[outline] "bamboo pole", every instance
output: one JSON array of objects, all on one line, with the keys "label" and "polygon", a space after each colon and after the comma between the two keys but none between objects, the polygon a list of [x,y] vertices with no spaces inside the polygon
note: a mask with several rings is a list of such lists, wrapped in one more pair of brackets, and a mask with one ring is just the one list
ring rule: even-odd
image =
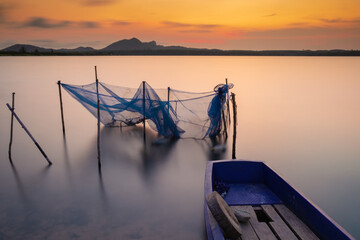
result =
[{"label": "bamboo pole", "polygon": [[12,109],[11,120],[10,135],[9,150],[8,149],[9,159],[12,164],[11,150],[12,146],[13,134],[13,124],[14,112],[13,112],[15,108],[15,92],[13,92],[12,95],[12,104],[11,111]]},{"label": "bamboo pole", "polygon": [[233,137],[232,154],[232,159],[236,159],[236,134],[237,118],[237,107],[235,99],[235,93],[231,93],[232,98],[233,112]]},{"label": "bamboo pole", "polygon": [[98,157],[98,167],[101,168],[101,161],[100,144],[100,111],[99,104],[100,106],[100,101],[98,98],[97,103],[97,113],[98,117],[97,130],[97,141]]},{"label": "bamboo pole", "polygon": [[[226,121],[224,109],[222,108],[221,110],[222,114],[222,118],[224,126],[225,139],[227,140],[228,136],[227,131]],[[225,97],[225,101],[226,99],[226,94],[225,92],[221,93],[224,95],[221,97]],[[227,78],[226,80],[226,86],[227,84]]]},{"label": "bamboo pole", "polygon": [[[229,101],[228,99],[227,102],[227,107],[229,114],[229,125],[231,121],[230,111],[229,102]],[[228,80],[226,77],[225,81],[226,79],[226,84],[228,88],[228,92],[227,95],[229,95],[229,91]]]},{"label": "bamboo pole", "polygon": [[146,128],[145,121],[146,123],[145,110],[145,83],[147,82],[143,81],[143,123],[144,139],[144,143],[146,140]]},{"label": "bamboo pole", "polygon": [[50,166],[52,163],[48,158],[47,156],[40,146],[36,141],[29,131],[22,122],[15,112],[14,109],[12,109],[8,103],[6,105],[12,113],[13,115],[25,131],[29,136],[40,151],[44,157],[47,161]]},{"label": "bamboo pole", "polygon": [[101,167],[101,161],[100,144],[100,106],[99,93],[99,89],[98,85],[99,85],[98,81],[97,72],[97,68],[95,65],[95,71],[96,85],[97,103],[97,141],[98,159],[98,164],[99,170]]},{"label": "bamboo pole", "polygon": [[170,117],[170,87],[168,87],[167,95],[168,107],[168,114]]},{"label": "bamboo pole", "polygon": [[64,138],[65,136],[65,126],[64,121],[63,106],[62,96],[61,87],[61,81],[59,81],[57,82],[59,90],[60,106],[61,113],[62,127]]}]

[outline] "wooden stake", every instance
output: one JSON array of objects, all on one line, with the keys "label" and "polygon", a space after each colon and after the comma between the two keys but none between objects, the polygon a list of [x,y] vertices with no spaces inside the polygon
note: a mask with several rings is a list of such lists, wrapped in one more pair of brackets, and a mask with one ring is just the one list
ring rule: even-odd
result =
[{"label": "wooden stake", "polygon": [[144,138],[144,143],[146,140],[146,127],[145,123],[146,119],[145,114],[145,83],[147,82],[143,81],[143,122]]},{"label": "wooden stake", "polygon": [[65,128],[64,121],[63,106],[62,98],[61,85],[61,81],[59,81],[57,82],[59,90],[60,105],[61,113],[62,127],[64,138],[65,136]]},{"label": "wooden stake", "polygon": [[168,94],[167,98],[168,102],[168,115],[170,115],[170,87],[168,87]]},{"label": "wooden stake", "polygon": [[100,144],[100,111],[99,104],[100,106],[100,101],[98,98],[97,103],[97,113],[98,117],[97,130],[97,141],[98,157],[98,167],[101,168],[101,161]]},{"label": "wooden stake", "polygon": [[40,151],[44,157],[47,161],[50,166],[52,163],[48,158],[47,156],[40,146],[36,141],[34,138],[22,122],[19,118],[15,112],[10,106],[8,103],[6,104],[9,109],[12,113],[13,115],[25,131],[29,136]]},{"label": "wooden stake", "polygon": [[[227,102],[227,107],[229,114],[229,123],[230,125],[231,119],[230,112],[229,101],[228,99]],[[225,81],[226,79],[226,84],[228,87],[228,80],[226,77]],[[228,91],[227,95],[229,95],[229,88]]]},{"label": "wooden stake", "polygon": [[223,109],[222,112],[222,116],[224,127],[225,138],[226,140],[228,136],[227,132],[227,128],[226,124],[225,113]]},{"label": "wooden stake", "polygon": [[237,118],[237,107],[235,99],[235,93],[231,93],[232,98],[233,112],[233,137],[232,154],[232,159],[236,159],[236,134]]},{"label": "wooden stake", "polygon": [[14,109],[15,101],[15,92],[13,92],[12,95],[12,105],[11,110],[12,108],[11,120],[10,135],[9,150],[8,149],[9,159],[12,164],[11,151],[12,146],[13,132],[13,124],[14,112],[13,112],[15,108]]},{"label": "wooden stake", "polygon": [[[228,135],[227,133],[227,129],[226,122],[225,113],[223,109],[221,110],[222,112],[222,116],[224,127],[225,139],[227,140]],[[222,93],[226,100],[226,93],[224,93],[226,92]],[[226,86],[227,84],[227,78],[226,80]]]},{"label": "wooden stake", "polygon": [[100,144],[100,107],[99,92],[98,81],[97,72],[97,68],[95,65],[95,72],[96,84],[97,102],[97,141],[98,159],[98,164],[99,170],[101,167],[101,161]]}]

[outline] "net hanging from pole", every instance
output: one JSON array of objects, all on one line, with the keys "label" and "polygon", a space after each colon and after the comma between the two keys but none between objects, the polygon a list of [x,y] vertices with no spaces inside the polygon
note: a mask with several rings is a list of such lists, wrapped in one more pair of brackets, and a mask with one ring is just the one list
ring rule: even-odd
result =
[{"label": "net hanging from pole", "polygon": [[[111,126],[126,125],[131,126],[143,122],[145,117],[150,127],[161,135],[167,138],[191,138],[202,139],[206,137],[215,137],[228,128],[229,122],[229,110],[226,104],[230,97],[228,90],[233,87],[233,84],[220,84],[215,87],[214,91],[198,93],[188,92],[171,89],[153,89],[150,85],[145,82],[145,88],[142,82],[138,88],[129,88],[111,85],[99,82],[98,88],[100,104],[100,121],[106,126]],[[78,101],[92,114],[97,118],[97,98],[96,83],[84,85],[73,85],[61,83],[62,87],[73,97]]]}]

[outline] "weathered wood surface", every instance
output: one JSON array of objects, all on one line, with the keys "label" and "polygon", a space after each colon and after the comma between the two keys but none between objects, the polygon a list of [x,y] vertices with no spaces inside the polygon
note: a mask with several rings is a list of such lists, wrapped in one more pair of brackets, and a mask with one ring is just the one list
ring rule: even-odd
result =
[{"label": "weathered wood surface", "polygon": [[[259,240],[259,239],[254,231],[254,230],[251,225],[250,222],[245,222],[247,223],[240,222],[240,223],[242,230],[242,234],[241,239],[244,240]],[[250,206],[233,206],[229,207],[234,211],[235,210],[237,210],[249,212],[251,211],[249,210],[253,208]]]},{"label": "weathered wood surface", "polygon": [[279,204],[274,205],[274,206],[277,211],[290,227],[293,232],[301,239],[312,240],[316,240],[320,239],[310,230],[308,226],[304,223],[293,213],[285,206],[281,204]]},{"label": "weathered wood surface", "polygon": [[[293,213],[285,206],[282,204],[278,204],[276,205],[246,206],[231,206],[230,208],[234,211],[238,210],[242,211],[249,212],[251,216],[249,222],[244,223],[240,222],[242,230],[241,240],[273,240],[277,239],[284,240],[316,240],[320,239],[311,231],[308,226],[304,223]],[[258,210],[262,211],[269,217],[268,222],[259,222],[258,218],[255,212]]]},{"label": "weathered wood surface", "polygon": [[262,240],[275,240],[277,239],[269,227],[265,222],[259,222],[257,218],[256,214],[253,208],[251,207],[250,207],[245,211],[248,211],[250,213],[251,217],[249,221],[259,239]]},{"label": "weathered wood surface", "polygon": [[292,231],[275,210],[272,205],[262,205],[261,207],[264,212],[272,219],[272,222],[269,222],[270,226],[275,233],[278,238],[284,240],[298,240],[298,239]]}]

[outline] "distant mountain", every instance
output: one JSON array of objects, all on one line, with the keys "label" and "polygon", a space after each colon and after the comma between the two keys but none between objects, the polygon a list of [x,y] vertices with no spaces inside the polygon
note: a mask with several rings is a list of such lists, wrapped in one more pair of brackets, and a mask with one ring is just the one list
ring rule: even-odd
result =
[{"label": "distant mountain", "polygon": [[1,51],[6,52],[26,53],[42,53],[61,52],[86,52],[97,51],[93,48],[89,47],[80,47],[72,49],[54,49],[44,48],[32,45],[24,44],[16,44],[11,46],[1,50]]},{"label": "distant mountain", "polygon": [[124,51],[145,50],[151,50],[172,49],[193,49],[179,46],[167,46],[159,45],[155,42],[157,41],[146,42],[142,42],[138,39],[137,38],[134,38],[130,39],[126,39],[115,42],[104,48],[100,50],[103,51]]},{"label": "distant mountain", "polygon": [[105,51],[110,51],[129,50],[143,50],[158,49],[164,47],[162,46],[158,46],[155,41],[147,42],[142,42],[138,39],[137,38],[134,38],[130,39],[126,39],[115,42],[106,47],[100,50]]},{"label": "distant mountain", "polygon": [[0,51],[6,52],[10,52],[27,53],[36,53],[34,52],[44,53],[54,51],[51,49],[49,49],[36,46],[32,45],[24,44],[16,44],[2,50]]},{"label": "distant mountain", "polygon": [[91,47],[79,47],[71,50],[75,51],[94,51],[95,49]]},{"label": "distant mountain", "polygon": [[54,51],[58,52],[90,52],[95,51],[97,50],[91,47],[81,47],[83,46],[72,49],[63,49],[65,48],[56,50]]},{"label": "distant mountain", "polygon": [[155,41],[143,42],[136,38],[129,39],[124,39],[113,43],[102,49],[96,49],[89,47],[83,47],[83,46],[72,49],[56,49],[44,48],[32,45],[24,44],[16,44],[1,50],[0,55],[197,55],[220,56],[360,56],[360,50],[343,50],[339,49],[329,50],[267,50],[263,51],[243,50],[229,50],[190,48],[179,46],[168,46],[158,45]]},{"label": "distant mountain", "polygon": [[154,41],[146,42],[142,42],[136,38],[132,38],[130,39],[126,39],[115,42],[111,44],[104,48],[98,50],[91,47],[83,47],[83,46],[72,49],[64,49],[66,48],[58,49],[52,49],[44,48],[32,45],[24,44],[16,44],[1,50],[2,52],[25,53],[47,53],[51,52],[58,53],[70,53],[83,52],[81,53],[89,52],[89,53],[97,51],[104,52],[132,51],[160,50],[165,49],[172,50],[176,50],[195,49],[193,48],[188,48],[180,46],[167,46],[159,45]]}]

